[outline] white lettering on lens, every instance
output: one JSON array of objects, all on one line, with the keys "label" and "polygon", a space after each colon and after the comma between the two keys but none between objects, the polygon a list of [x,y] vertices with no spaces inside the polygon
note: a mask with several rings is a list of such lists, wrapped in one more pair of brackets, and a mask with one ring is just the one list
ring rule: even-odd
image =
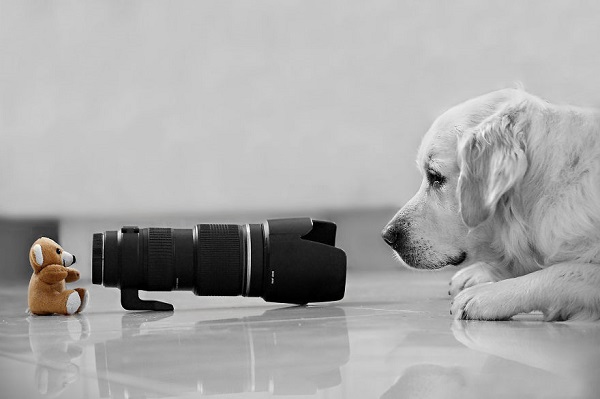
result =
[{"label": "white lettering on lens", "polygon": [[274,284],[275,274],[274,270],[272,270],[271,273],[271,284]]}]

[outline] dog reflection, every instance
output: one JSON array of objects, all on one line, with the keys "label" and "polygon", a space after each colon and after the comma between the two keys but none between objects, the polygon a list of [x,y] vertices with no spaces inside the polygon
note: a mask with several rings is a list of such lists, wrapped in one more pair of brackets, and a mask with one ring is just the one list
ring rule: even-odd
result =
[{"label": "dog reflection", "polygon": [[466,377],[463,370],[457,367],[445,367],[440,365],[430,364],[419,364],[408,368],[402,376],[397,381],[382,397],[382,399],[408,398],[447,399],[462,398],[466,385]]},{"label": "dog reflection", "polygon": [[456,339],[471,349],[493,355],[551,375],[554,380],[566,380],[579,397],[597,398],[600,391],[600,326],[596,323],[568,323],[551,325],[543,323],[529,322],[489,323],[473,321],[469,322],[454,322],[452,330]]},{"label": "dog reflection", "polygon": [[[556,398],[574,397],[581,398],[597,398],[600,386],[600,326],[593,323],[585,324],[554,324],[531,322],[490,323],[474,321],[456,321],[452,327],[454,338],[473,351],[458,350],[453,346],[428,347],[426,351],[431,363],[413,364],[404,369],[394,385],[383,394],[381,398],[425,398],[430,399],[445,398],[503,398],[507,397]],[[404,355],[413,353],[405,350]]]}]

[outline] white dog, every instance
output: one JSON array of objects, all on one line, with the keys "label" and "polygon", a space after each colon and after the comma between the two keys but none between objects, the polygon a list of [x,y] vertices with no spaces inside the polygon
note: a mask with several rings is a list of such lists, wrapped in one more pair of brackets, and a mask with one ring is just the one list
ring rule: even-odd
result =
[{"label": "white dog", "polygon": [[436,269],[449,265],[466,265],[450,281],[450,293],[455,296],[450,311],[458,319],[503,320],[522,312],[543,311],[546,320],[600,320],[600,111],[552,105],[522,90],[505,89],[472,99],[447,111],[436,120],[423,139],[417,158],[418,166],[424,177],[419,191],[395,216],[383,230],[383,238],[408,266],[418,269]]}]

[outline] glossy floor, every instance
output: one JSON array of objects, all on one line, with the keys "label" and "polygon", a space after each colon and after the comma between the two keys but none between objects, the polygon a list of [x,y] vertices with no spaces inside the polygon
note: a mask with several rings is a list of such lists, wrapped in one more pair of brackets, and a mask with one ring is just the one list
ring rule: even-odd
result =
[{"label": "glossy floor", "polygon": [[142,398],[210,396],[228,398],[297,397],[343,398],[598,398],[600,392],[600,323],[545,323],[534,313],[509,322],[451,322],[447,292],[448,272],[416,273],[406,272],[349,275],[346,297],[343,301],[322,306],[290,307],[265,303],[259,299],[235,298],[202,298],[181,292],[146,295],[174,303],[176,311],[166,313],[125,312],[120,308],[117,290],[91,286],[91,304],[82,315],[71,317],[56,316],[36,317],[24,315],[26,287],[4,288],[0,296],[0,397],[5,398],[64,397],[73,398]]}]

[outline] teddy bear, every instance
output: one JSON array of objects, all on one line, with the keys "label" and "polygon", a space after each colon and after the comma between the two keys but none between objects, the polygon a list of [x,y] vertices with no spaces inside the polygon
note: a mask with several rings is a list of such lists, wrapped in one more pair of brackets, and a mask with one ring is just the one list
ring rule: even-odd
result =
[{"label": "teddy bear", "polygon": [[79,271],[70,267],[76,260],[75,256],[66,251],[54,241],[44,236],[35,241],[30,250],[29,257],[30,263],[33,269],[33,273],[29,283],[28,296],[29,311],[34,314],[39,315],[61,314],[68,315],[81,312],[87,304],[89,295],[85,288],[66,289],[66,282],[73,282],[78,280],[80,276]]}]

